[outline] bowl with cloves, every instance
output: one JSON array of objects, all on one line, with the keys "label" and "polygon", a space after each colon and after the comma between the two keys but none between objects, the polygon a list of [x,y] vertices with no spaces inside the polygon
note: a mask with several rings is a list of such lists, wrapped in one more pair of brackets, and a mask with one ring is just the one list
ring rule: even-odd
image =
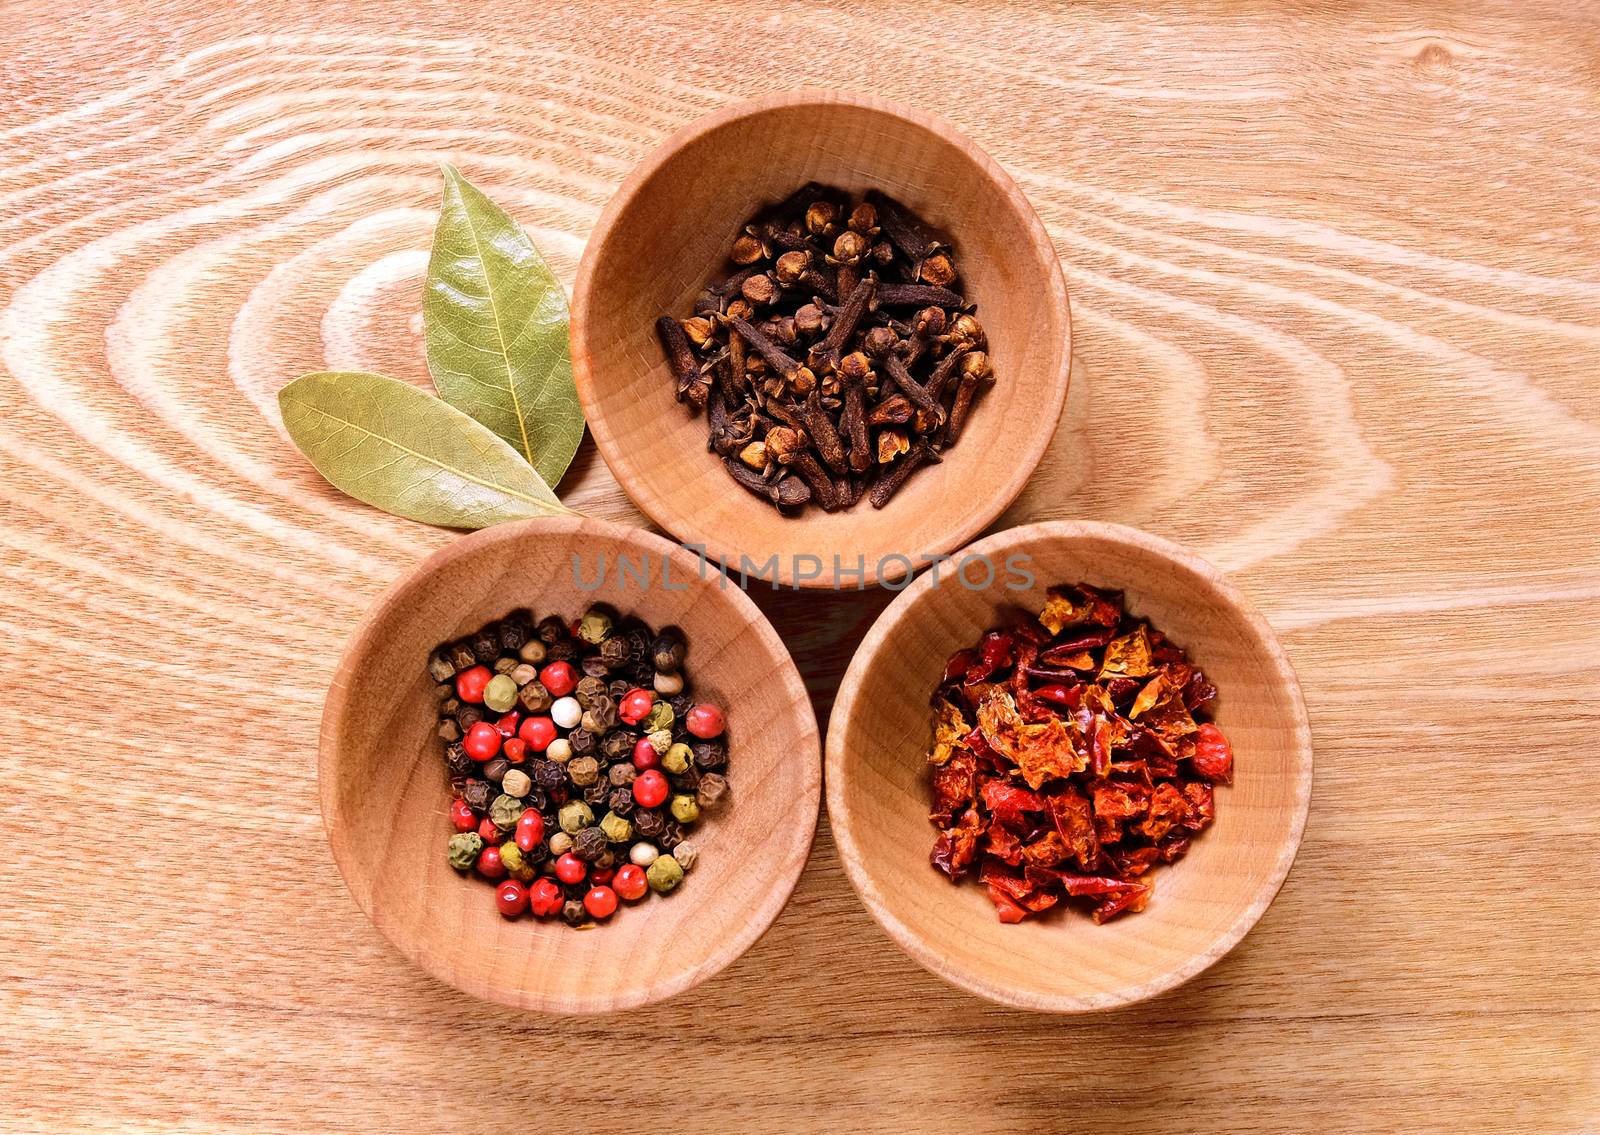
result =
[{"label": "bowl with cloves", "polygon": [[962,545],[996,519],[1020,492],[1055,432],[1067,391],[1071,343],[1067,292],[1053,243],[1017,185],[978,146],[938,118],[870,96],[804,90],[745,102],[701,119],[673,135],[638,167],[608,205],[586,248],[573,295],[573,359],[578,391],[601,456],[638,507],[663,530],[724,564],[793,587],[860,587],[898,579]]}]

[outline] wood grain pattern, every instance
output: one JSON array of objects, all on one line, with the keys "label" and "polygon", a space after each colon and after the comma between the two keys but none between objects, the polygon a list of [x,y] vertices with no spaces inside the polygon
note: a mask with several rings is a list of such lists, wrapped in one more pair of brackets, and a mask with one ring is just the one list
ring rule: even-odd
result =
[{"label": "wood grain pattern", "polygon": [[[884,1115],[905,1130],[1193,1129],[1362,1131],[1583,1129],[1600,1109],[1600,958],[1593,904],[1600,655],[1600,216],[1592,117],[1600,95],[1600,35],[1592,6],[1391,4],[1361,12],[1209,3],[1164,8],[875,4],[868,13],[798,4],[424,6],[401,0],[346,10],[285,0],[205,14],[171,0],[114,7],[13,2],[0,11],[9,51],[0,120],[0,627],[7,639],[1,708],[0,1127],[22,1131],[465,1130],[497,1087],[525,1092],[532,1120],[612,1101],[640,1128],[817,1131]],[[559,1022],[492,1008],[437,985],[384,944],[340,884],[317,819],[313,756],[322,697],[347,632],[386,583],[451,537],[377,514],[329,491],[289,448],[275,421],[276,388],[313,368],[372,369],[423,382],[419,297],[444,157],[521,217],[569,285],[586,233],[631,166],[672,129],[732,100],[796,85],[795,69],[944,113],[1015,176],[1056,240],[1073,298],[1077,365],[1061,432],[1003,524],[1064,517],[1123,521],[1181,541],[1227,571],[1281,634],[1305,688],[1318,758],[1315,803],[1300,857],[1280,897],[1240,949],[1182,989],[1118,1014],[1062,1021],[989,1006],[921,971],[878,930],[846,884],[825,829],[791,904],[758,946],[692,996],[616,1020]],[[788,639],[824,718],[847,657],[888,595],[757,595]],[[639,520],[586,444],[562,489],[569,504],[607,519]],[[651,1054],[674,1073],[654,1094],[597,1074],[582,1059],[602,1047]]]}]

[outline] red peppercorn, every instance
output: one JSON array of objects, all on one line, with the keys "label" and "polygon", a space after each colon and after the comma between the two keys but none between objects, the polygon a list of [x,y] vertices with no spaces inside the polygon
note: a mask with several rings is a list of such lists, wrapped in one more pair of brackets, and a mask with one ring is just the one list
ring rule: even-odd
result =
[{"label": "red peppercorn", "polygon": [[531,912],[537,917],[544,918],[559,912],[564,904],[564,898],[559,887],[554,881],[547,878],[541,878],[532,885],[529,892],[529,904]]},{"label": "red peppercorn", "polygon": [[450,813],[452,822],[457,831],[462,832],[472,831],[478,824],[478,819],[468,804],[462,798],[456,798],[452,803]]},{"label": "red peppercorn", "polygon": [[503,738],[494,725],[480,721],[471,726],[462,743],[466,753],[476,761],[483,762],[490,760],[499,752]]},{"label": "red peppercorn", "polygon": [[457,696],[464,702],[477,704],[482,702],[485,688],[493,676],[489,668],[479,665],[464,671],[457,676],[456,681]]},{"label": "red peppercorn", "polygon": [[513,710],[504,715],[495,722],[495,727],[502,737],[511,737],[517,734],[520,715],[518,711]]},{"label": "red peppercorn", "polygon": [[476,866],[479,873],[490,879],[500,879],[506,875],[506,869],[502,861],[498,846],[491,845],[485,847],[480,853]]},{"label": "red peppercorn", "polygon": [[633,782],[632,791],[635,801],[640,807],[649,808],[657,807],[667,799],[669,788],[667,779],[660,771],[652,769],[641,772]]},{"label": "red peppercorn", "polygon": [[565,661],[559,661],[548,664],[541,672],[539,680],[553,697],[562,697],[571,693],[576,686],[576,676],[573,667]]},{"label": "red peppercorn", "polygon": [[725,728],[725,717],[720,707],[709,703],[701,703],[691,707],[686,715],[685,724],[688,731],[693,735],[702,739],[711,739],[721,735]]},{"label": "red peppercorn", "polygon": [[509,737],[502,744],[501,755],[512,764],[519,764],[525,761],[528,748],[527,742],[520,737]]},{"label": "red peppercorn", "polygon": [[520,817],[515,830],[515,841],[519,849],[525,852],[530,852],[536,846],[543,841],[545,833],[545,824],[542,816],[537,810],[529,809]]},{"label": "red peppercorn", "polygon": [[597,886],[588,891],[583,900],[586,910],[597,919],[605,919],[615,912],[618,904],[616,893],[609,886]]},{"label": "red peppercorn", "polygon": [[660,762],[660,757],[655,748],[648,738],[640,738],[635,744],[632,754],[632,762],[635,768],[642,771],[657,767]]},{"label": "red peppercorn", "polygon": [[547,716],[539,716],[530,718],[522,724],[518,736],[535,752],[545,752],[557,736],[557,729],[552,719]]},{"label": "red peppercorn", "polygon": [[497,844],[501,839],[499,830],[492,820],[485,816],[478,825],[478,835],[488,844]]},{"label": "red peppercorn", "polygon": [[617,868],[612,885],[615,891],[624,899],[632,901],[643,897],[648,889],[648,882],[644,868],[632,863],[627,863]]},{"label": "red peppercorn", "polygon": [[590,877],[590,881],[592,885],[597,886],[608,885],[612,883],[615,872],[615,867],[593,871]]},{"label": "red peppercorn", "polygon": [[528,893],[523,884],[516,879],[507,879],[499,884],[496,890],[496,902],[501,915],[510,918],[517,917],[528,908]]},{"label": "red peppercorn", "polygon": [[558,858],[555,867],[557,878],[564,883],[573,884],[580,882],[584,879],[587,873],[587,863],[568,852]]},{"label": "red peppercorn", "polygon": [[630,725],[637,725],[649,715],[654,703],[653,693],[640,688],[634,688],[625,693],[617,708],[618,717],[624,722]]}]

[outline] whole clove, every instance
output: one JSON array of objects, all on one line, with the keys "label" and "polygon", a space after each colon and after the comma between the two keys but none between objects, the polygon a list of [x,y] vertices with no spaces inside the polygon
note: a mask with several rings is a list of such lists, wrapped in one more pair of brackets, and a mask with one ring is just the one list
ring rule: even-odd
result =
[{"label": "whole clove", "polygon": [[[685,319],[664,315],[656,324],[678,400],[708,418],[708,445],[738,486],[790,516],[813,504],[827,512],[850,508],[864,496],[881,509],[916,471],[957,441],[990,377],[985,333],[962,289],[955,249],[905,206],[874,190],[858,199],[836,189],[808,182],[783,201],[759,209],[732,243],[727,274],[705,286]],[[443,651],[434,670],[453,660]]]}]

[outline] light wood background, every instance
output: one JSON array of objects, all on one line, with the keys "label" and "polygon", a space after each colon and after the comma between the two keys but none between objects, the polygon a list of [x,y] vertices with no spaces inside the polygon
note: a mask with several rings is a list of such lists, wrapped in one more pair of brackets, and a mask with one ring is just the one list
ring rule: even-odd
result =
[{"label": "light wood background", "polygon": [[[7,60],[0,79],[0,736],[0,1128],[6,1131],[759,1130],[1055,1131],[1592,1130],[1600,1101],[1600,958],[1595,911],[1600,708],[1600,34],[1593,5],[1384,5],[1338,14],[1309,5],[1012,6],[784,4],[754,6],[325,4],[134,3],[78,14],[59,2],[0,6]],[[420,283],[446,157],[514,210],[570,283],[586,232],[626,171],[669,130],[733,99],[808,81],[875,91],[945,113],[1016,175],[1055,237],[1072,291],[1079,363],[1063,426],[1036,479],[1002,523],[1077,516],[1122,521],[1186,542],[1230,572],[1282,634],[1305,685],[1317,744],[1317,789],[1304,849],[1280,899],[1238,951],[1190,985],[1141,1007],[1094,1019],[1051,1019],[995,1008],[946,987],[897,953],[849,891],[825,828],[793,901],[766,938],[722,976],[680,1001],[614,1019],[542,1020],[470,1001],[409,968],[362,918],[331,864],[315,804],[314,748],[322,695],[347,630],[392,577],[451,537],[356,506],[320,483],[279,432],[273,392],[301,371],[352,366],[423,380]],[[844,663],[884,595],[763,598],[826,711]],[[562,491],[576,508],[625,522],[637,516],[587,445]]]}]

